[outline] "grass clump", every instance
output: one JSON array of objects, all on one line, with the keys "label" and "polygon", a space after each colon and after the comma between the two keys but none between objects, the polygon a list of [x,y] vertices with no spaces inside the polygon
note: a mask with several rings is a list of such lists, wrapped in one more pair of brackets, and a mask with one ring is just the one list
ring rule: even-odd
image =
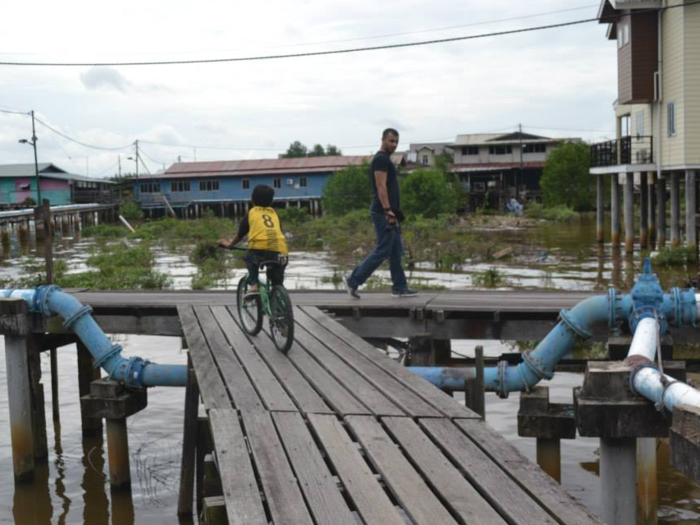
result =
[{"label": "grass clump", "polygon": [[697,261],[697,256],[695,248],[679,247],[674,248],[664,247],[652,259],[653,264],[656,266],[683,266]]},{"label": "grass clump", "polygon": [[579,213],[566,206],[546,207],[539,203],[530,203],[525,210],[525,217],[533,219],[539,219],[557,222],[568,222],[579,219],[580,217]]},{"label": "grass clump", "polygon": [[120,211],[122,216],[128,221],[139,221],[143,219],[143,213],[138,204],[134,202],[125,202],[121,207]]},{"label": "grass clump", "polygon": [[485,288],[496,288],[505,286],[509,283],[507,279],[495,266],[483,272],[475,274],[472,278],[473,281],[477,286]]},{"label": "grass clump", "polygon": [[94,237],[99,240],[126,238],[130,233],[126,227],[120,225],[106,224],[101,224],[99,225],[85,227],[82,231],[82,235],[88,237]]}]

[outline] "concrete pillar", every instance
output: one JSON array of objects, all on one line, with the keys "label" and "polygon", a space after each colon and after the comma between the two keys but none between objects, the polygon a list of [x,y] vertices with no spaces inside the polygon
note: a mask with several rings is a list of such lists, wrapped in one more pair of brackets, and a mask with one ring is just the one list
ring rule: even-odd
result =
[{"label": "concrete pillar", "polygon": [[658,522],[658,499],[657,476],[657,438],[638,438],[636,454],[637,466],[637,507],[638,525],[656,525]]},{"label": "concrete pillar", "polygon": [[666,244],[666,178],[658,178],[656,190],[657,198],[657,244],[659,249],[664,248]]},{"label": "concrete pillar", "polygon": [[600,469],[602,508],[602,518],[605,523],[620,525],[636,525],[636,440],[632,438],[600,438]]},{"label": "concrete pillar", "polygon": [[604,243],[605,238],[604,231],[605,220],[604,217],[604,198],[605,194],[604,187],[604,175],[598,175],[596,179],[596,188],[597,192],[596,197],[596,209],[597,241],[599,243]]},{"label": "concrete pillar", "polygon": [[695,180],[696,176],[695,171],[691,170],[687,170],[685,174],[686,176],[686,189],[685,193],[686,201],[686,245],[689,250],[697,251],[696,228],[696,205],[697,201]]},{"label": "concrete pillar", "polygon": [[671,195],[670,204],[671,208],[670,212],[671,218],[671,249],[680,246],[680,198],[679,175],[676,171],[671,174],[671,186],[670,191]]},{"label": "concrete pillar", "polygon": [[626,173],[625,176],[624,203],[625,238],[625,251],[629,253],[633,252],[634,246],[634,173]]},{"label": "concrete pillar", "polygon": [[560,439],[554,438],[536,438],[536,452],[537,462],[542,470],[559,483],[561,483],[561,452]]},{"label": "concrete pillar", "polygon": [[656,183],[657,185],[656,177],[654,172],[649,172],[648,175],[649,184],[648,201],[648,216],[649,238],[649,248],[653,249],[655,245],[657,236],[656,229]]},{"label": "concrete pillar", "polygon": [[647,173],[642,171],[640,174],[640,249],[648,249],[648,194],[649,196]]}]

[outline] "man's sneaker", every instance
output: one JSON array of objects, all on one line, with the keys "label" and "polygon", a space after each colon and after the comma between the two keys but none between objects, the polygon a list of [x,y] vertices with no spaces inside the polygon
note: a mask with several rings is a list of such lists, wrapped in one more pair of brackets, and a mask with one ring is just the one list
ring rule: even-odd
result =
[{"label": "man's sneaker", "polygon": [[357,288],[356,287],[352,287],[349,283],[348,277],[344,277],[343,279],[346,289],[347,293],[351,296],[356,299],[360,299],[360,295]]},{"label": "man's sneaker", "polygon": [[408,288],[406,288],[402,290],[392,290],[392,297],[397,298],[401,298],[412,297],[418,295],[419,293],[418,291],[407,287]]}]

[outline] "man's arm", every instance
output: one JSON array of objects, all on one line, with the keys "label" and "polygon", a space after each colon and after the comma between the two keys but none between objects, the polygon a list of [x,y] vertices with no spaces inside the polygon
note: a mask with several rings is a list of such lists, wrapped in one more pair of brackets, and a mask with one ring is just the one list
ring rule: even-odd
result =
[{"label": "man's arm", "polygon": [[395,215],[391,208],[388,195],[387,185],[388,171],[374,170],[374,175],[378,198],[387,217],[387,221],[391,224],[395,224],[397,220]]}]

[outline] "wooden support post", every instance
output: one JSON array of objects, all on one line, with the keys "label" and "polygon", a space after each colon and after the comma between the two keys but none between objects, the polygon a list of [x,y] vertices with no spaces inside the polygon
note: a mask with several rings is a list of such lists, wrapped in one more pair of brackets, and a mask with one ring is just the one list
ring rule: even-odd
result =
[{"label": "wooden support post", "polygon": [[671,229],[670,239],[671,249],[680,246],[680,199],[679,176],[677,172],[673,172],[671,175],[671,187],[670,191],[671,197],[670,201]]},{"label": "wooden support post", "polygon": [[644,250],[648,248],[648,193],[649,195],[648,186],[647,172],[641,172],[640,177],[640,249]]},{"label": "wooden support post", "polygon": [[46,232],[45,229],[45,223],[43,214],[44,210],[41,203],[37,203],[37,205],[34,209],[34,213],[33,217],[35,228],[35,237],[37,241],[43,241]]},{"label": "wooden support post", "polygon": [[220,497],[205,498],[203,510],[204,522],[205,525],[225,525],[229,523],[224,497]]},{"label": "wooden support post", "polygon": [[126,418],[106,419],[106,429],[108,449],[110,485],[113,490],[131,489],[128,437]]},{"label": "wooden support post", "polygon": [[600,438],[600,468],[602,507],[602,518],[605,523],[620,525],[636,525],[636,440],[632,438]]},{"label": "wooden support post", "polygon": [[178,515],[191,515],[193,508],[193,495],[195,474],[199,399],[199,390],[191,361],[188,355],[188,371],[185,400],[184,419],[183,440],[178,507]]},{"label": "wooden support post", "polygon": [[482,419],[485,419],[485,403],[484,380],[484,368],[483,347],[480,345],[475,347],[475,366],[476,374],[474,378],[469,378],[465,380],[464,390],[465,394],[465,405],[472,410],[480,415]]},{"label": "wooden support post", "polygon": [[20,299],[2,299],[0,303],[0,320],[5,338],[6,375],[7,380],[14,477],[17,482],[31,481],[34,476],[35,464],[34,443],[35,439],[32,421],[30,371],[29,357],[30,349],[29,341],[27,336],[29,332],[29,322],[26,303]]},{"label": "wooden support post", "polygon": [[634,249],[634,173],[626,173],[625,176],[624,199],[624,210],[625,232],[625,251],[628,253],[632,253]]},{"label": "wooden support post", "polygon": [[433,341],[431,333],[421,333],[410,336],[408,341],[409,353],[409,361],[410,366],[435,366],[435,361],[433,349]]},{"label": "wooden support post", "polygon": [[649,231],[648,246],[651,250],[655,246],[657,234],[656,231],[656,196],[657,198],[656,189],[656,177],[654,172],[649,172],[648,175],[649,184],[648,199],[648,227]]},{"label": "wooden support post", "polygon": [[657,244],[659,249],[664,248],[666,244],[666,178],[658,178],[656,190],[657,198]]},{"label": "wooden support post", "polygon": [[203,500],[205,496],[204,487],[204,479],[205,471],[204,464],[206,455],[213,451],[213,442],[208,417],[204,416],[198,418],[197,439],[197,445],[196,450],[197,454],[196,475],[196,498],[197,514],[201,515],[203,504]]},{"label": "wooden support post", "polygon": [[58,370],[57,355],[57,348],[51,348],[50,351],[51,375],[52,405],[52,413],[54,424],[60,424],[59,394]]},{"label": "wooden support post", "polygon": [[605,225],[605,215],[604,202],[605,192],[604,188],[605,178],[602,174],[596,177],[596,223],[597,243],[604,243],[605,239],[604,229]]},{"label": "wooden support post", "polygon": [[220,476],[215,462],[213,456],[210,454],[204,458],[204,470],[203,491],[206,498],[214,496],[219,496],[223,495],[223,490]]},{"label": "wooden support post", "polygon": [[638,438],[636,454],[637,466],[637,525],[656,525],[658,521],[657,455],[657,438]]},{"label": "wooden support post", "polygon": [[434,366],[446,366],[451,358],[452,353],[451,348],[451,340],[447,339],[433,339],[433,344]]},{"label": "wooden support post", "polygon": [[556,438],[538,438],[536,440],[536,454],[537,462],[541,469],[549,475],[559,483],[561,483],[561,452],[560,439]]},{"label": "wooden support post", "polygon": [[[100,370],[93,367],[93,358],[89,351],[82,342],[77,342],[78,378],[79,394],[81,398],[90,394],[90,385],[92,381],[100,379],[101,375]],[[102,423],[101,419],[88,416],[84,411],[81,403],[82,436],[94,436],[102,433]]]},{"label": "wooden support post", "polygon": [[686,247],[695,255],[697,250],[696,225],[696,207],[697,203],[696,188],[696,173],[692,170],[686,170],[686,185],[685,189],[686,205]]}]

